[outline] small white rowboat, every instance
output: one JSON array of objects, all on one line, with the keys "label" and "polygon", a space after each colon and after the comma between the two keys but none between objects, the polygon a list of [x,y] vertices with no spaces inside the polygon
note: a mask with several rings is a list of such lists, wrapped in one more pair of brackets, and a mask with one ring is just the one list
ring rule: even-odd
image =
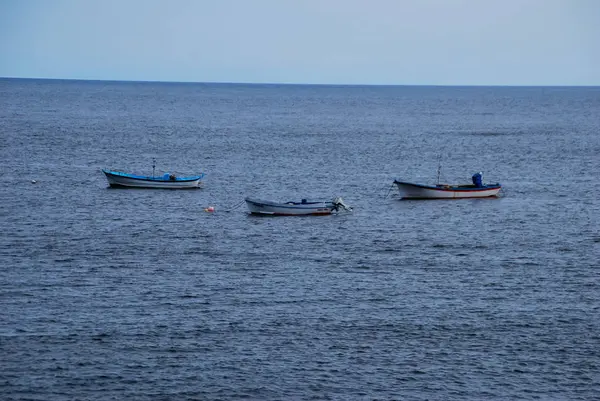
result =
[{"label": "small white rowboat", "polygon": [[247,197],[245,200],[249,210],[253,214],[261,215],[282,216],[317,215],[328,215],[343,210],[351,211],[352,209],[343,202],[342,198],[338,197],[330,201],[308,201],[304,199],[299,202],[285,202],[285,203],[270,201]]},{"label": "small white rowboat", "polygon": [[449,199],[476,198],[497,197],[502,187],[500,183],[492,184],[483,184],[482,181],[481,173],[478,173],[473,176],[473,184],[453,185],[446,184],[426,185],[395,180],[394,183],[397,187],[400,193],[401,199]]}]

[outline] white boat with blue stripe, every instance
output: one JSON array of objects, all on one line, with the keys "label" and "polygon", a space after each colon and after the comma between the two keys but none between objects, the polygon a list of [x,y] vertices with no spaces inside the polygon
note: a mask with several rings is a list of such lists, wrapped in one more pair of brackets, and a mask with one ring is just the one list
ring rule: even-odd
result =
[{"label": "white boat with blue stripe", "polygon": [[148,176],[138,175],[102,169],[111,187],[132,188],[174,189],[192,189],[201,187],[201,181],[204,176],[204,173],[195,176],[183,177],[178,177],[173,174],[166,173],[160,176]]},{"label": "white boat with blue stripe", "polygon": [[327,215],[345,210],[352,211],[352,208],[345,204],[341,197],[337,197],[330,201],[310,201],[303,199],[299,202],[294,201],[284,202],[277,202],[247,197],[245,201],[251,214],[270,216],[285,216],[318,215]]},{"label": "white boat with blue stripe", "polygon": [[493,184],[484,184],[482,181],[482,173],[477,173],[472,176],[473,184],[460,184],[456,185],[450,184],[445,184],[427,185],[407,182],[395,180],[394,183],[397,187],[400,193],[401,199],[449,199],[480,198],[497,197],[502,188],[501,184],[497,183]]}]

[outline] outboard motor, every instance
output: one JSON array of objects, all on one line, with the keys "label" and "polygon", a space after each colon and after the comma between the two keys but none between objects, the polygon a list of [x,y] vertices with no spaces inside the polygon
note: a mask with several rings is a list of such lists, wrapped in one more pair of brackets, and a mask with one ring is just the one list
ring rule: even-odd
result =
[{"label": "outboard motor", "polygon": [[339,211],[340,209],[350,211],[352,211],[352,208],[345,204],[342,199],[341,197],[336,197],[332,202],[335,211]]},{"label": "outboard motor", "polygon": [[473,184],[477,187],[483,187],[482,176],[482,172],[477,172],[479,173],[475,173],[472,177]]}]

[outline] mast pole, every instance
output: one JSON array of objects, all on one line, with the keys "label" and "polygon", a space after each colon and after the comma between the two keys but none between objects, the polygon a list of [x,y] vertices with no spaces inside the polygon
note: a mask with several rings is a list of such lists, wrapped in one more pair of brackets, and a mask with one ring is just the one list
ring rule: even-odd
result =
[{"label": "mast pole", "polygon": [[441,167],[441,153],[438,158],[437,178],[437,183],[439,186],[440,181]]}]

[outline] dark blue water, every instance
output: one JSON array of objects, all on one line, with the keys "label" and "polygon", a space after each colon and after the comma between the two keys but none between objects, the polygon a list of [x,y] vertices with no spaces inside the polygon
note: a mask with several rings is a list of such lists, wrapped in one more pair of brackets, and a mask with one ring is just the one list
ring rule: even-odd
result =
[{"label": "dark blue water", "polygon": [[[386,87],[172,84],[20,80],[0,80],[0,173],[2,177],[0,251],[0,400],[231,400],[235,399],[432,400],[592,400],[600,396],[600,88]],[[472,173],[483,170],[485,182],[502,182],[506,190],[500,200],[400,201],[390,188],[393,179],[433,183],[440,160],[444,182],[468,182]],[[246,195],[282,201],[339,196],[354,208],[354,213],[321,217],[262,218],[250,216],[241,202]],[[159,171],[188,175],[206,171],[205,188],[191,191],[109,190],[101,168],[151,174],[153,157]],[[215,206],[216,213],[205,213],[205,206]]]}]

